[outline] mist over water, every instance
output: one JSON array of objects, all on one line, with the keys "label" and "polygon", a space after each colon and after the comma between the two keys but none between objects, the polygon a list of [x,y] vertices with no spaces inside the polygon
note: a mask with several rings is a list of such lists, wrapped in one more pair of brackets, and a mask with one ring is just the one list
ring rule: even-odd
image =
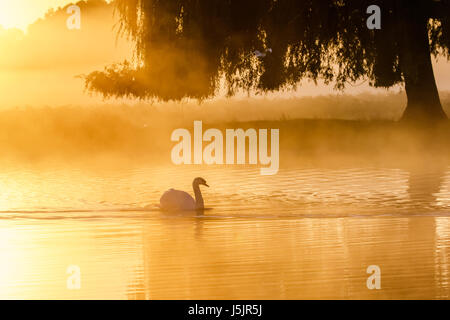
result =
[{"label": "mist over water", "polygon": [[[302,103],[313,114],[328,113],[330,97],[320,97],[282,101],[220,101],[195,104],[94,107],[26,108],[9,109],[0,112],[0,145],[4,153],[0,168],[0,260],[9,262],[0,269],[0,298],[117,299],[324,299],[448,298],[450,293],[448,268],[450,232],[450,170],[449,127],[445,125],[426,130],[389,121],[297,119],[296,106]],[[177,128],[193,129],[193,120],[203,120],[204,128],[280,128],[280,171],[274,176],[260,176],[260,166],[238,165],[221,166],[173,165],[170,159],[170,133]],[[192,193],[192,178],[203,176],[211,187],[202,189],[206,208],[202,215],[195,213],[164,213],[157,208],[161,194],[172,187]],[[363,101],[364,97],[335,97],[336,113],[345,118],[359,113],[370,119],[386,101],[392,102],[392,115],[397,113],[402,97],[395,95]],[[368,265],[379,265],[382,269],[382,290],[367,290]],[[67,290],[67,270],[69,265],[79,266],[82,273],[81,290]],[[247,112],[238,112],[242,103],[247,105]]]},{"label": "mist over water", "polygon": [[[234,98],[219,97],[200,102],[186,99],[178,103],[124,99],[107,100],[85,93],[80,76],[118,61],[133,60],[133,45],[119,36],[117,43],[111,5],[98,1],[99,6],[83,11],[82,29],[76,34],[65,29],[66,12],[60,10],[31,25],[27,33],[0,28],[0,231],[0,299],[325,299],[377,299],[450,298],[450,126],[446,123],[428,127],[395,122],[401,116],[406,104],[406,96],[401,86],[388,90],[371,88],[364,82],[348,86],[342,93],[320,83],[302,83],[297,90],[264,94],[240,93]],[[259,165],[173,165],[169,154],[175,143],[169,139],[174,129],[185,128],[192,133],[194,120],[202,121],[204,129],[280,129],[280,167],[277,175],[261,176]],[[161,194],[172,187],[192,194],[192,180],[196,177],[204,177],[211,188],[201,188],[207,209],[202,212],[162,212],[158,206]],[[449,62],[441,60],[433,63],[443,108],[450,115]],[[382,271],[381,290],[367,290],[367,269],[369,265],[379,265]],[[71,265],[80,266],[82,278],[80,290],[68,290],[67,267]]]},{"label": "mist over water", "polygon": [[[265,299],[334,298],[448,298],[448,250],[446,244],[450,239],[450,167],[448,163],[438,167],[376,166],[368,163],[362,166],[306,164],[284,165],[276,176],[259,176],[257,168],[245,166],[241,167],[155,165],[136,161],[113,162],[48,160],[39,164],[3,163],[0,172],[0,218],[1,259],[18,268],[3,267],[0,279],[0,298],[90,298],[167,299],[260,298]],[[211,188],[202,188],[206,209],[203,214],[167,213],[159,211],[157,205],[162,192],[172,187],[191,192],[192,177],[204,176]],[[365,286],[367,265],[383,265],[383,291],[369,291]],[[80,266],[83,278],[81,290],[66,290],[66,267],[74,264]]]}]

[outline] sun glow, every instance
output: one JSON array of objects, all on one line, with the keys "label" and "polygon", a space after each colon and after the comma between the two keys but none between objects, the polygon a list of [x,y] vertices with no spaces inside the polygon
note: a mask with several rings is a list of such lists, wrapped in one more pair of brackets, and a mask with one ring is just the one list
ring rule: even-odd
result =
[{"label": "sun glow", "polygon": [[55,8],[66,5],[68,3],[75,2],[77,1],[63,0],[13,0],[15,1],[7,0],[0,0],[0,25],[4,28],[18,28],[25,31],[28,25],[32,23],[39,18],[44,16],[47,11],[51,8]]}]

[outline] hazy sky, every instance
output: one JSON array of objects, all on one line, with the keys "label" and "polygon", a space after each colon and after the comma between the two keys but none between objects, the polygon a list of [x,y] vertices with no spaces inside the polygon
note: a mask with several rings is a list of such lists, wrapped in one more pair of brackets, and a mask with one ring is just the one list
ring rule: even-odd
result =
[{"label": "hazy sky", "polygon": [[25,30],[27,26],[45,14],[49,9],[63,6],[69,3],[77,2],[78,1],[70,0],[0,0],[0,24],[5,28],[18,28]]},{"label": "hazy sky", "polygon": [[[117,35],[112,31],[114,23],[112,17],[98,19],[90,26],[95,29],[94,36],[77,38],[81,43],[73,50],[67,45],[63,48],[59,45],[36,49],[24,49],[25,54],[15,54],[13,49],[0,53],[0,61],[11,59],[15,62],[24,60],[28,61],[45,62],[45,56],[53,57],[52,49],[58,54],[59,60],[63,61],[68,68],[62,68],[62,62],[59,63],[58,68],[50,68],[43,73],[43,67],[37,68],[12,70],[0,68],[0,106],[39,105],[92,104],[101,102],[101,97],[85,94],[83,80],[74,76],[87,73],[97,70],[102,70],[105,66],[115,62],[119,62],[131,56],[131,45],[122,42],[118,48],[115,40]],[[0,25],[6,28],[19,28],[23,30],[37,19],[44,16],[49,9],[65,6],[69,3],[75,3],[79,0],[0,0]],[[441,57],[438,63],[433,60],[437,85],[440,91],[450,91],[450,62]],[[336,94],[332,86],[318,85],[306,82],[294,92],[290,92],[288,96],[302,96]],[[356,85],[348,85],[345,94],[356,94],[368,91],[376,93],[385,93],[386,89],[377,89],[369,88],[366,82],[359,81]],[[0,43],[0,52],[6,48],[16,48],[9,43],[4,44]],[[90,59],[83,58],[82,65],[78,57],[82,51],[85,56],[88,51]],[[50,43],[59,36],[50,31],[48,35]],[[274,97],[286,97],[287,93],[274,93]],[[390,90],[397,92],[400,87],[396,87]],[[41,86],[36,86],[36,82],[46,84]],[[70,55],[66,49],[74,54]],[[85,23],[90,23],[87,19]]]}]

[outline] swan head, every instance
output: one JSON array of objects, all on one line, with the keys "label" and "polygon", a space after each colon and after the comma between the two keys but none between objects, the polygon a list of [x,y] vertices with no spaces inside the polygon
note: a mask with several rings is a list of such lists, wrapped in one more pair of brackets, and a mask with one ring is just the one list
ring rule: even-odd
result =
[{"label": "swan head", "polygon": [[198,177],[193,180],[193,186],[203,185],[207,187],[209,187],[209,186],[206,182],[206,180],[200,177]]}]

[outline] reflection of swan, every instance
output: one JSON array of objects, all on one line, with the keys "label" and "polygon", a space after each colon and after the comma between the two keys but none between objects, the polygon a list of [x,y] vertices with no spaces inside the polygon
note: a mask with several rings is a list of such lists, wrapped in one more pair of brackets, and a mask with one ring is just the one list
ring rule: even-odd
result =
[{"label": "reflection of swan", "polygon": [[204,203],[202,195],[200,190],[199,185],[204,185],[209,187],[206,182],[203,178],[195,178],[192,184],[194,192],[195,199],[190,195],[187,192],[171,189],[165,192],[160,199],[160,206],[162,210],[172,211],[183,210],[193,210],[204,209]]}]

